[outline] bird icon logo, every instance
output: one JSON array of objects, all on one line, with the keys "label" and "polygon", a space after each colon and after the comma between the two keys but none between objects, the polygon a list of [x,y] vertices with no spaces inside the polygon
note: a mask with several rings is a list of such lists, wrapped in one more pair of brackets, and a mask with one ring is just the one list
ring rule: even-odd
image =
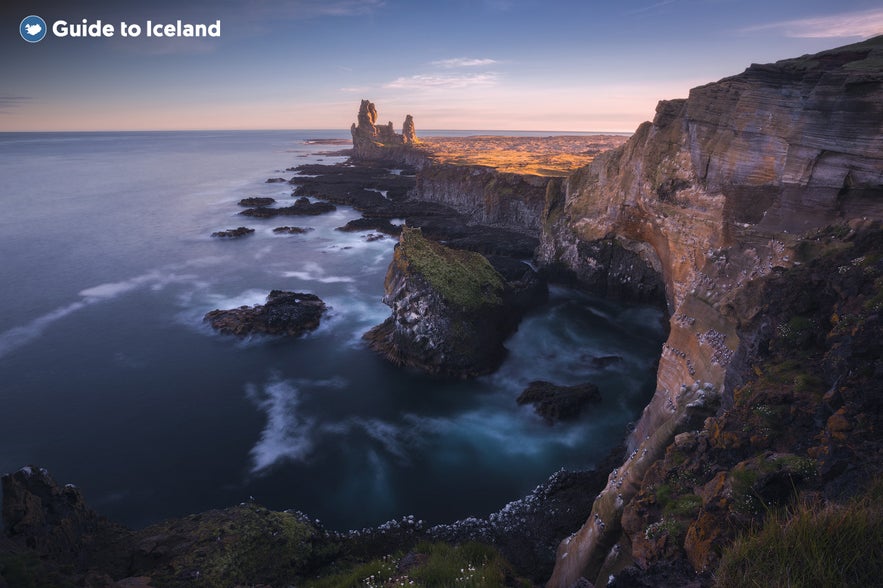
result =
[{"label": "bird icon logo", "polygon": [[36,43],[42,40],[46,35],[46,22],[40,17],[35,15],[31,15],[24,18],[20,24],[20,34],[23,39],[30,43]]}]

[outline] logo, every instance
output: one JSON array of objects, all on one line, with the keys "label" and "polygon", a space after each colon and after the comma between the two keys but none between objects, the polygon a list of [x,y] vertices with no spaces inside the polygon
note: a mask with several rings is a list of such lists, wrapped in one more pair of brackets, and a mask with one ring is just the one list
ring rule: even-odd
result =
[{"label": "logo", "polygon": [[31,15],[26,17],[21,21],[20,28],[21,37],[26,41],[30,43],[36,43],[40,41],[46,36],[47,31],[46,22],[40,17],[35,15]]}]

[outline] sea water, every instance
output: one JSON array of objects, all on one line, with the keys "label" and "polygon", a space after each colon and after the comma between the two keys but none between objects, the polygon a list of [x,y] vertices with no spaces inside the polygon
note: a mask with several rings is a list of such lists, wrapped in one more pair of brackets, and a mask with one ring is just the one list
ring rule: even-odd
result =
[{"label": "sea water", "polygon": [[[288,205],[292,186],[264,180],[295,175],[285,168],[307,163],[344,161],[321,151],[341,149],[308,140],[346,137],[346,133],[309,131],[237,132],[74,133],[0,134],[0,473],[32,464],[47,468],[60,483],[76,483],[95,510],[135,528],[168,517],[255,500],[274,509],[298,508],[335,529],[357,528],[410,514],[431,523],[487,514],[524,494],[560,468],[589,468],[618,444],[653,391],[654,365],[663,337],[661,314],[651,308],[615,304],[553,287],[550,304],[529,315],[507,343],[509,357],[497,373],[471,381],[441,380],[394,367],[366,348],[361,336],[391,313],[380,299],[395,240],[366,241],[366,234],[334,230],[361,215],[345,205],[323,216],[256,219],[238,216],[240,198],[269,195]],[[300,339],[257,337],[242,340],[213,332],[202,320],[207,311],[262,303],[271,289],[316,293],[331,307],[318,330]],[[562,384],[594,382],[604,397],[577,421],[549,426],[529,408],[514,401],[528,383],[539,378]],[[212,232],[244,225],[257,231],[236,241],[211,238]],[[281,224],[314,229],[298,236],[272,233]],[[620,355],[622,362],[593,368],[592,357]]]}]

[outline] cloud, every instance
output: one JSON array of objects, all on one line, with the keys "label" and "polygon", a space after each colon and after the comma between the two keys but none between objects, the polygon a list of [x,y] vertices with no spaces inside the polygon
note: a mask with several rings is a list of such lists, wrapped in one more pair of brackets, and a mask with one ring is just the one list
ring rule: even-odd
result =
[{"label": "cloud", "polygon": [[624,15],[629,16],[634,16],[652,11],[674,3],[677,0],[662,0],[653,4],[626,11],[625,10]]},{"label": "cloud", "polygon": [[311,18],[326,16],[359,16],[369,14],[385,6],[385,0],[287,0],[283,2],[275,1],[256,0],[249,4],[250,8],[245,13],[252,14],[257,12],[263,15],[271,15],[275,18],[284,20]]},{"label": "cloud", "polygon": [[744,33],[775,29],[781,30],[787,37],[801,38],[869,38],[883,33],[883,8],[870,9],[872,10],[845,13],[785,21],[760,25],[743,29]]},{"label": "cloud", "polygon": [[24,106],[33,101],[33,97],[25,96],[20,96],[0,95],[0,112],[13,110]]},{"label": "cloud", "polygon": [[405,77],[400,77],[384,85],[385,88],[398,89],[460,89],[474,87],[491,87],[496,85],[499,76],[495,73],[487,72],[483,73],[463,75],[421,74]]},{"label": "cloud", "polygon": [[432,65],[448,69],[463,67],[473,67],[494,65],[498,62],[494,59],[484,58],[479,59],[473,58],[452,58],[431,62]]}]

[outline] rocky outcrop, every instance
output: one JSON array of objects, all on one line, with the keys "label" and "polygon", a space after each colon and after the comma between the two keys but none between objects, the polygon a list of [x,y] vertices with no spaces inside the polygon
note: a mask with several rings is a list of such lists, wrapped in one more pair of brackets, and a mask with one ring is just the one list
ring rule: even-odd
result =
[{"label": "rocky outcrop", "polygon": [[664,285],[672,330],[661,354],[656,391],[628,442],[632,458],[611,476],[611,483],[596,503],[594,515],[575,536],[560,546],[558,565],[549,586],[570,586],[581,576],[594,578],[618,533],[623,507],[632,500],[651,464],[661,457],[675,434],[692,426],[690,413],[716,406],[731,407],[747,361],[757,351],[758,339],[748,327],[766,302],[757,295],[756,285],[795,262],[802,235],[824,226],[862,218],[883,219],[883,37],[855,45],[770,65],[753,65],[743,74],[692,90],[688,99],[659,103],[654,121],[642,125],[623,148],[606,153],[564,181],[560,191],[549,192],[539,257],[544,264],[564,269],[592,288],[602,288],[619,270],[591,249],[615,246],[631,253],[643,285],[651,267]]},{"label": "rocky outcrop", "polygon": [[377,126],[378,114],[375,104],[367,100],[362,100],[357,117],[357,123],[352,124],[351,131],[353,146],[353,158],[360,160],[371,160],[404,161],[408,159],[407,152],[411,146],[418,142],[412,115],[407,115],[403,127],[402,135],[395,133],[392,121],[385,125]]},{"label": "rocky outcrop", "polygon": [[288,292],[273,289],[268,296],[265,305],[245,306],[235,309],[210,311],[203,319],[219,332],[243,337],[255,334],[298,336],[316,329],[326,308],[324,302],[315,294]]},{"label": "rocky outcrop", "polygon": [[547,424],[552,425],[560,420],[571,420],[577,418],[588,404],[592,402],[600,401],[601,397],[597,386],[589,383],[570,386],[561,386],[545,381],[534,381],[517,397],[516,401],[519,405],[532,404],[537,414],[544,418]]},{"label": "rocky outcrop", "polygon": [[328,202],[321,201],[311,202],[307,197],[301,197],[296,199],[293,205],[282,207],[271,207],[263,205],[241,211],[241,215],[259,218],[273,218],[279,216],[315,216],[327,213],[336,210],[336,206]]},{"label": "rocky outcrop", "polygon": [[59,486],[45,469],[29,466],[2,476],[3,502],[2,508],[3,530],[12,543],[58,565],[71,566],[83,573],[96,566],[121,573],[125,570],[126,558],[122,555],[130,545],[132,537],[129,531],[97,514],[87,506],[79,489],[72,485]]},{"label": "rocky outcrop", "polygon": [[228,229],[221,231],[214,232],[210,235],[215,238],[223,238],[230,239],[243,237],[254,233],[256,229],[241,226],[233,229]]},{"label": "rocky outcrop", "polygon": [[521,309],[506,303],[516,296],[507,282],[482,255],[472,252],[452,249],[426,239],[419,230],[404,227],[386,277],[384,302],[393,308],[392,316],[365,335],[372,348],[397,365],[413,367],[432,374],[460,377],[469,377],[489,373],[497,368],[505,356],[504,340],[516,327]]},{"label": "rocky outcrop", "polygon": [[238,203],[239,206],[248,207],[260,207],[269,206],[275,203],[277,201],[273,198],[269,197],[250,197],[241,199]]}]

